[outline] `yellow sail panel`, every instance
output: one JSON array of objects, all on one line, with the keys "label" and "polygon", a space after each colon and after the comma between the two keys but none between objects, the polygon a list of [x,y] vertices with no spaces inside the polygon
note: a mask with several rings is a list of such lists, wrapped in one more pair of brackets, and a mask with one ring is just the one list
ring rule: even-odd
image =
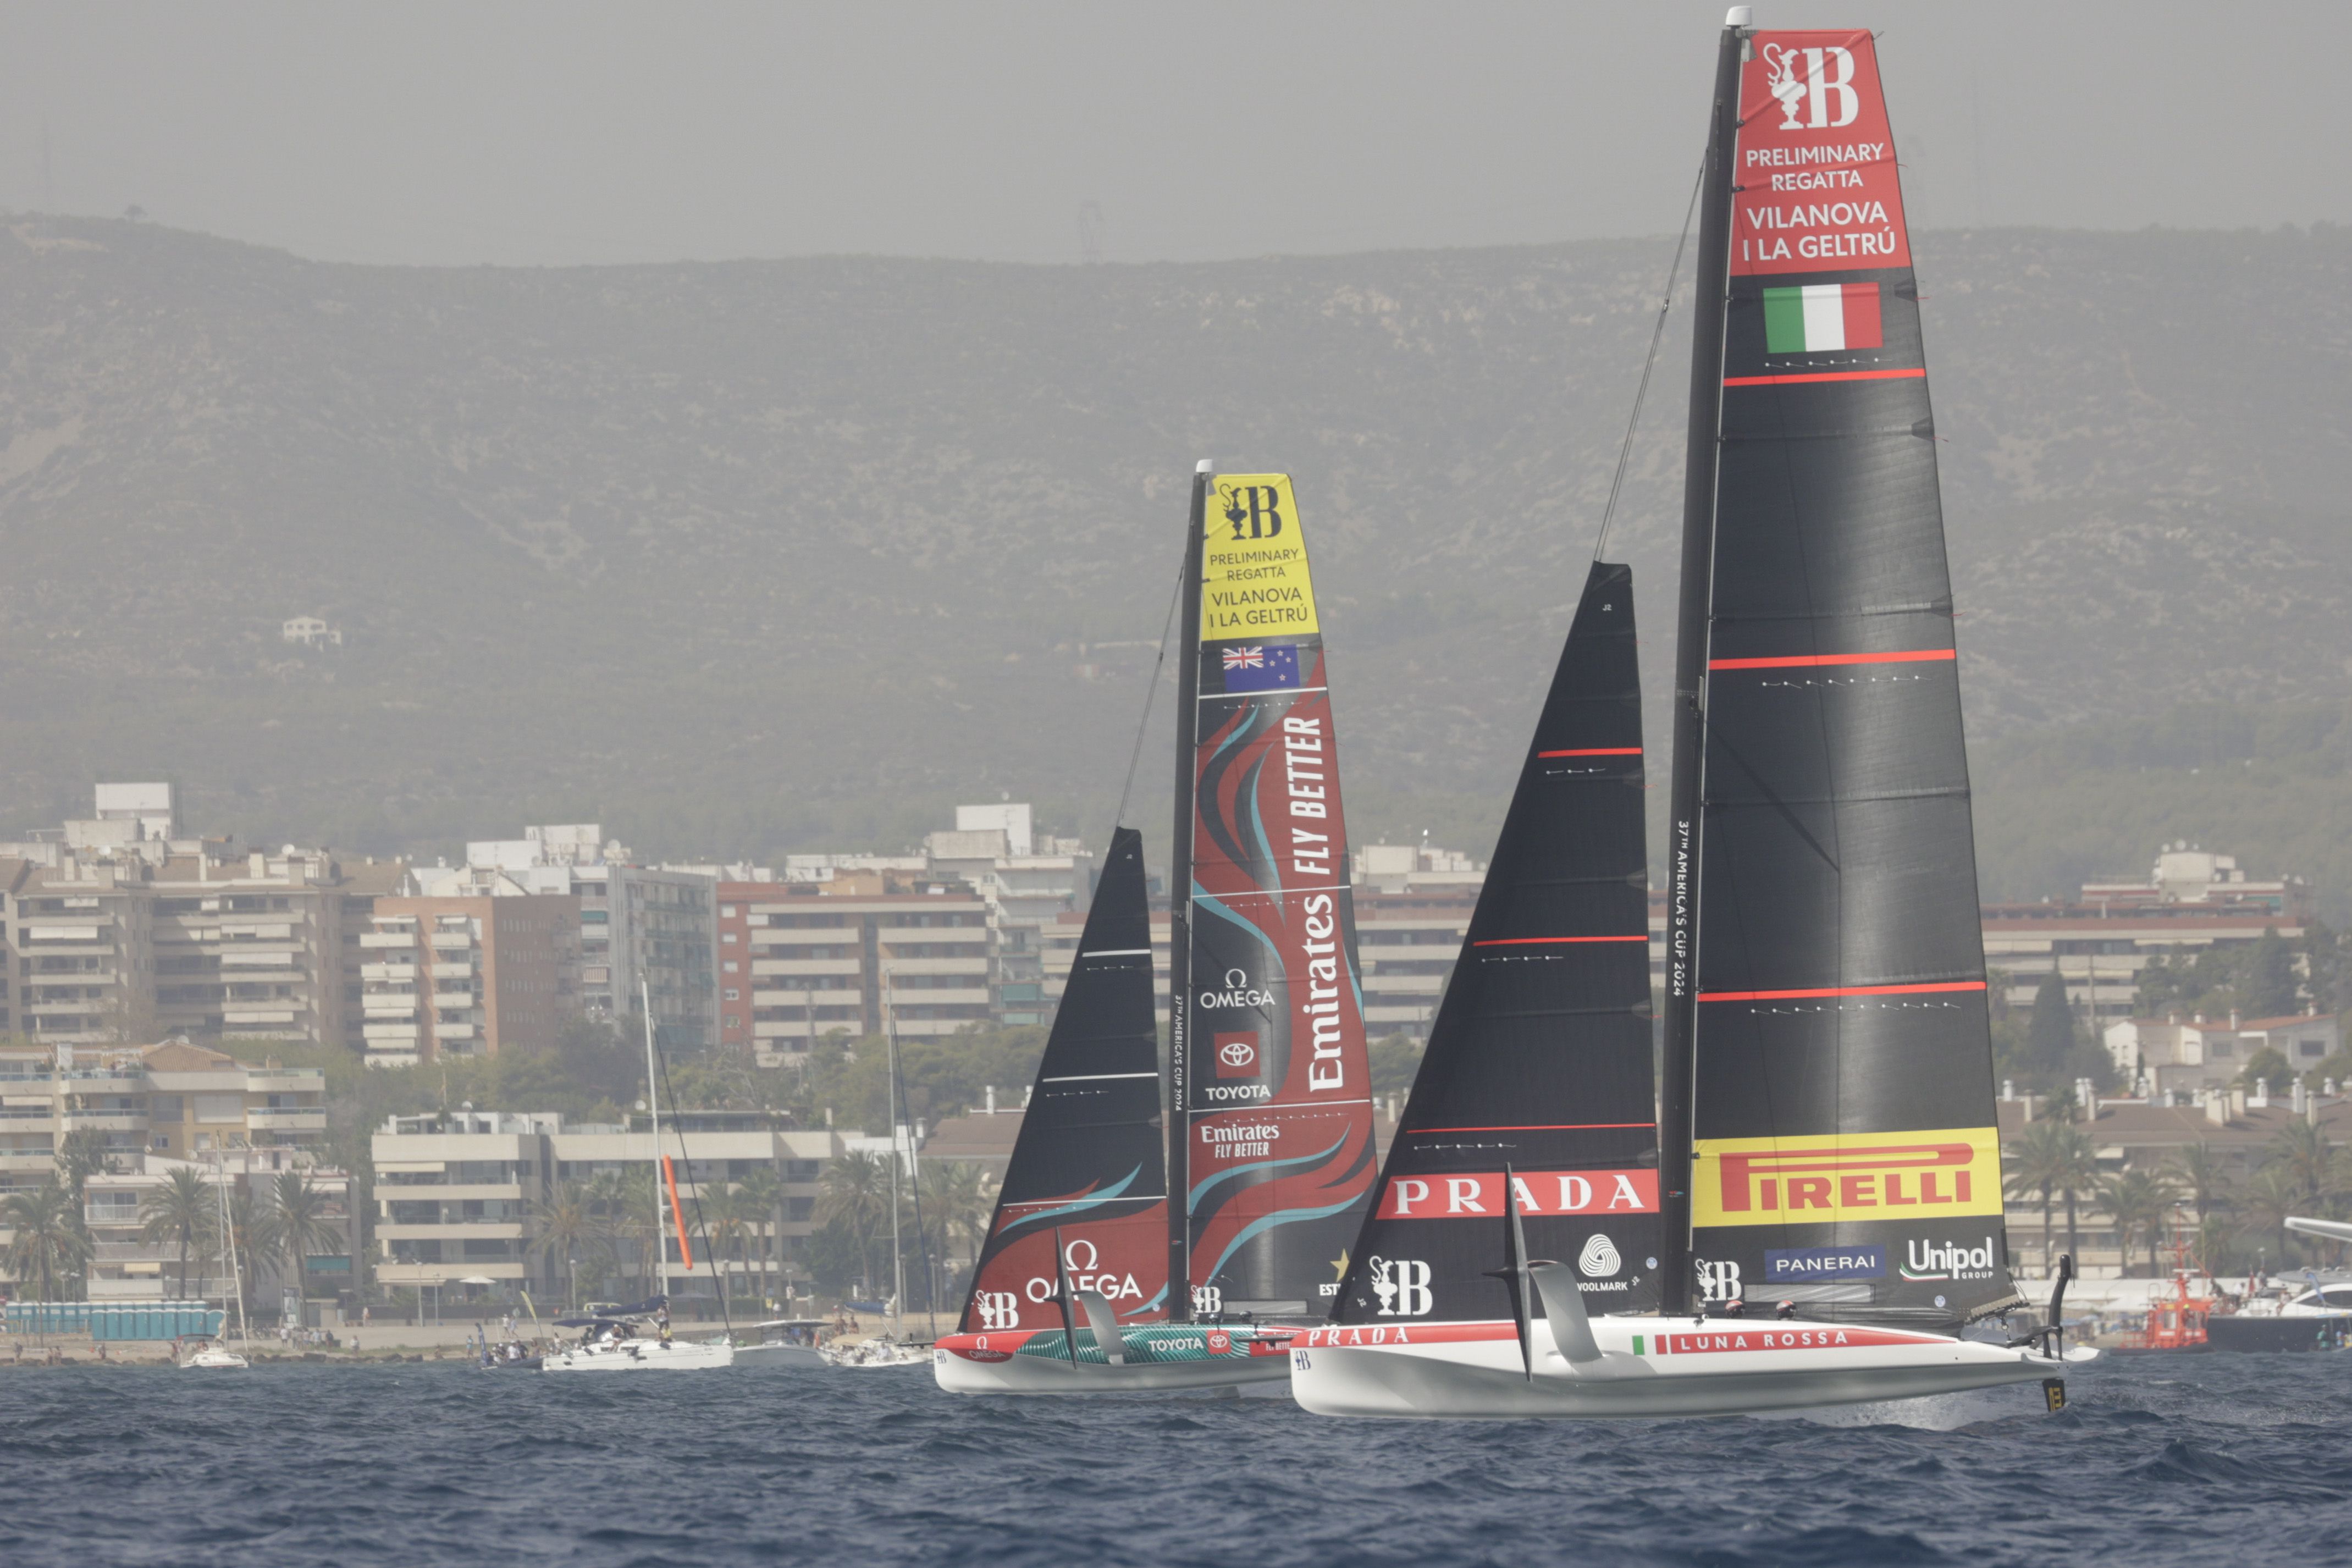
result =
[{"label": "yellow sail panel", "polygon": [[1281,474],[1218,476],[1209,499],[1202,561],[1201,638],[1204,643],[1319,634],[1304,538],[1297,519],[1290,476]]},{"label": "yellow sail panel", "polygon": [[1926,1219],[2002,1214],[2001,1170],[1997,1130],[1986,1127],[1931,1131],[1697,1140],[1693,1187],[1694,1223],[1698,1227]]}]

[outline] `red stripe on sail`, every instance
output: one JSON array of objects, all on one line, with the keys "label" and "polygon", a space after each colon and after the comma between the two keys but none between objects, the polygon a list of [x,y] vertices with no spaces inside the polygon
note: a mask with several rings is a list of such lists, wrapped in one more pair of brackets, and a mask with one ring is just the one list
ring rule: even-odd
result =
[{"label": "red stripe on sail", "polygon": [[1843,371],[1736,377],[1726,377],[1722,384],[1727,387],[1737,387],[1837,382],[1924,378],[1927,374],[1923,368],[1907,369]]},{"label": "red stripe on sail", "polygon": [[1712,670],[1781,668],[1808,668],[1843,665],[1956,660],[1956,648],[1869,653],[1787,656],[1709,660],[1707,668]]},{"label": "red stripe on sail", "polygon": [[1532,937],[1507,939],[1486,939],[1474,942],[1473,946],[1572,943],[1648,942],[1650,937],[1645,933],[1638,935],[1605,935]]},{"label": "red stripe on sail", "polygon": [[1408,1135],[1426,1135],[1441,1133],[1549,1131],[1602,1130],[1637,1129],[1655,1127],[1654,1121],[1624,1123],[1559,1124],[1555,1125],[1427,1128],[1408,1130]]},{"label": "red stripe on sail", "polygon": [[1866,986],[1736,992],[1699,993],[1698,1002],[1753,1001],[1986,991],[1987,982],[1978,981]]},{"label": "red stripe on sail", "polygon": [[1848,283],[1842,286],[1842,310],[1845,349],[1850,350],[1883,348],[1883,331],[1879,287],[1874,283]]},{"label": "red stripe on sail", "polygon": [[1547,751],[1537,753],[1539,758],[1552,758],[1594,756],[1643,755],[1643,747],[1625,747],[1621,748],[1592,748]]}]

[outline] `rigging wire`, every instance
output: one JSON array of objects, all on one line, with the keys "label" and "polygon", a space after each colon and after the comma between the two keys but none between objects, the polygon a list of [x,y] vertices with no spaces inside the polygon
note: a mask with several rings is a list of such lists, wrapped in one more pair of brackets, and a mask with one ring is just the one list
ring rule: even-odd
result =
[{"label": "rigging wire", "polygon": [[1114,821],[1114,828],[1122,825],[1148,728],[1150,716],[1163,668],[1174,616],[1181,603],[1190,552],[1188,548],[1178,572],[1169,607],[1163,622],[1163,629],[1147,691],[1147,695]]},{"label": "rigging wire", "polygon": [[[674,1111],[673,1126],[692,1192],[689,1201],[695,1214],[695,1227],[699,1234],[712,1267],[722,1322],[729,1342],[732,1343],[731,1314],[729,1308],[726,1271],[722,1260],[712,1247],[700,1203],[699,1184],[692,1181],[691,1163],[682,1126],[683,1113],[670,1084],[666,1053],[656,1047],[656,1057],[664,1094],[668,1096]],[[653,1239],[656,1247],[666,1248],[667,1241],[657,1222]],[[659,1205],[660,1192],[657,1184],[656,1203]]]},{"label": "rigging wire", "polygon": [[1609,493],[1593,552],[1595,563],[1601,559],[1618,502],[1671,303],[1698,199],[1704,184],[1706,167],[1704,158],[1694,186],[1666,283]]}]

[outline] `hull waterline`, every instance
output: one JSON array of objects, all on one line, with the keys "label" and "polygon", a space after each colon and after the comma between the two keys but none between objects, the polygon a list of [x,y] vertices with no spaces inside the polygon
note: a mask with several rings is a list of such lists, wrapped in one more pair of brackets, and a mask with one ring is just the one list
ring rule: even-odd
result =
[{"label": "hull waterline", "polygon": [[601,1373],[711,1370],[733,1365],[735,1350],[726,1343],[675,1341],[666,1344],[655,1340],[630,1340],[616,1344],[569,1348],[546,1355],[541,1370],[546,1373]]},{"label": "hull waterline", "polygon": [[1181,1325],[1152,1325],[1121,1331],[1123,1364],[1111,1364],[1096,1347],[1090,1331],[1082,1331],[1074,1365],[1059,1331],[947,1336],[936,1343],[931,1361],[940,1388],[951,1393],[1092,1394],[1215,1389],[1287,1382],[1291,1362],[1285,1349],[1293,1336]]},{"label": "hull waterline", "polygon": [[1322,1415],[1391,1418],[1610,1418],[1748,1414],[1911,1398],[2037,1381],[2062,1373],[2061,1363],[2020,1350],[1912,1331],[1808,1323],[1690,1322],[1647,1319],[1594,1319],[1591,1327],[1603,1358],[1577,1369],[1549,1342],[1540,1319],[1531,1334],[1536,1376],[1527,1376],[1513,1323],[1435,1324],[1381,1330],[1341,1328],[1311,1330],[1293,1342],[1292,1394],[1304,1408]]}]

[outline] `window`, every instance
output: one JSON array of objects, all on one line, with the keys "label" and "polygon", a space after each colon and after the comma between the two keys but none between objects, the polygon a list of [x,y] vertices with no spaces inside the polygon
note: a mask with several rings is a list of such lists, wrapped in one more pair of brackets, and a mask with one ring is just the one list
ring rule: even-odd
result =
[{"label": "window", "polygon": [[723,993],[723,999],[729,1002],[736,1002],[740,1000],[740,994],[739,988],[728,988]]},{"label": "window", "polygon": [[2299,1044],[2299,1055],[2305,1059],[2319,1059],[2326,1053],[2324,1041],[2316,1039],[2304,1039]]},{"label": "window", "polygon": [[737,973],[740,970],[740,966],[737,961],[727,961],[722,963],[723,972],[727,973]]},{"label": "window", "polygon": [[720,906],[719,913],[722,918],[734,918],[738,912],[736,905],[728,904]]}]

